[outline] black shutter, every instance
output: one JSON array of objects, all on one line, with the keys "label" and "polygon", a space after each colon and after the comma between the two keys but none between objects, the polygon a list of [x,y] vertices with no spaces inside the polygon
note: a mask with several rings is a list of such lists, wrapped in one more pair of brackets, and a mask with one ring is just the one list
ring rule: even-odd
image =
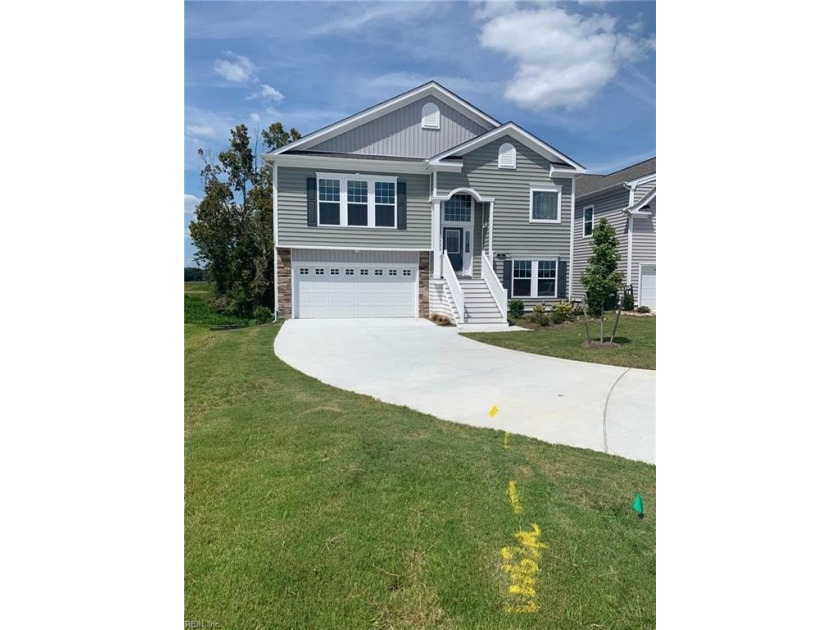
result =
[{"label": "black shutter", "polygon": [[567,285],[568,281],[567,276],[567,261],[558,258],[558,298],[568,298],[567,289]]},{"label": "black shutter", "polygon": [[503,263],[503,279],[502,283],[507,292],[508,299],[512,298],[511,297],[512,275],[512,261],[506,259]]},{"label": "black shutter", "polygon": [[407,229],[407,210],[406,187],[406,182],[397,182],[397,229],[403,230]]},{"label": "black shutter", "polygon": [[316,178],[307,178],[307,226],[317,226],[317,209],[316,186]]}]

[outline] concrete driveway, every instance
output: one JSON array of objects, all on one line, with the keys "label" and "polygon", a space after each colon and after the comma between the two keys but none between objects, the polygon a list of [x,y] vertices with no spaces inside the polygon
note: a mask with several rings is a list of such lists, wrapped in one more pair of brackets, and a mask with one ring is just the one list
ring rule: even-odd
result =
[{"label": "concrete driveway", "polygon": [[[623,368],[552,358],[500,348],[461,337],[455,328],[441,328],[425,320],[375,319],[286,320],[275,341],[275,354],[289,365],[327,384],[428,413],[439,418],[475,426],[499,429],[547,441],[606,452],[655,464],[655,371]],[[494,405],[500,410],[494,419],[487,414]]]}]

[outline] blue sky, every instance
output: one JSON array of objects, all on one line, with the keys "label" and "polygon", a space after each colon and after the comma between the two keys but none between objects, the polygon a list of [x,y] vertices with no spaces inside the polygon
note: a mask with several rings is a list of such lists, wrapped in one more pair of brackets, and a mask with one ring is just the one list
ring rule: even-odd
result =
[{"label": "blue sky", "polygon": [[276,120],[305,134],[433,79],[500,121],[514,121],[596,173],[607,173],[656,155],[656,109],[655,2],[446,2],[442,1],[324,2],[185,2],[184,85],[184,255],[185,265],[194,264],[187,229],[194,205],[202,196],[198,147],[217,153],[226,146],[231,127],[244,122],[255,132]]}]

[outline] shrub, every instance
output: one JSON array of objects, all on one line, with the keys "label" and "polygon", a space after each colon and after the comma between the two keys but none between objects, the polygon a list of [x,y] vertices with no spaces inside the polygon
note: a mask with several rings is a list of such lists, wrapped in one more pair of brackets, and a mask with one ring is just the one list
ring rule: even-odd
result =
[{"label": "shrub", "polygon": [[273,315],[272,311],[268,308],[264,306],[257,306],[254,310],[254,319],[260,324],[267,323],[273,319]]},{"label": "shrub", "polygon": [[430,320],[438,325],[443,326],[449,326],[453,325],[450,317],[440,313],[434,313],[430,316]]},{"label": "shrub", "polygon": [[511,318],[521,318],[524,314],[524,301],[516,299],[514,300],[510,300],[508,306],[508,313]]},{"label": "shrub", "polygon": [[631,284],[625,291],[622,303],[622,310],[628,311],[632,311],[634,308],[634,299],[633,288]]},{"label": "shrub", "polygon": [[567,302],[560,302],[552,305],[550,313],[552,323],[557,324],[561,324],[566,321],[573,319],[573,308],[571,304]]},{"label": "shrub", "polygon": [[545,304],[540,304],[533,307],[531,315],[529,316],[529,320],[533,323],[537,324],[541,326],[547,326],[550,321],[549,317],[547,313]]},{"label": "shrub", "polygon": [[639,306],[636,310],[637,313],[650,313],[651,309],[647,306]]}]

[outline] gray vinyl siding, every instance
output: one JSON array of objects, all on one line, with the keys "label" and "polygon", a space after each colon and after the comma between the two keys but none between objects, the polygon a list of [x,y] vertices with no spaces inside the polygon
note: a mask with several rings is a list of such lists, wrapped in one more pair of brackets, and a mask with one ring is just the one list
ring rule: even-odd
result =
[{"label": "gray vinyl siding", "polygon": [[475,214],[473,222],[472,240],[473,266],[472,270],[473,274],[473,278],[481,278],[481,252],[485,250],[487,246],[487,230],[483,228],[483,224],[489,220],[489,209],[485,208],[485,204],[475,202]]},{"label": "gray vinyl siding", "polygon": [[634,194],[634,203],[638,202],[657,185],[655,179],[649,182],[642,184],[636,186]]},{"label": "gray vinyl siding", "polygon": [[607,219],[608,223],[614,227],[619,241],[619,249],[621,257],[619,268],[626,277],[627,263],[629,217],[622,212],[629,204],[629,189],[621,188],[601,194],[596,193],[584,198],[577,198],[576,203],[574,225],[574,267],[572,275],[572,299],[581,300],[584,296],[584,291],[580,281],[580,277],[588,265],[588,259],[592,254],[591,237],[583,237],[583,211],[585,207],[594,206],[594,226],[603,218]]},{"label": "gray vinyl siding", "polygon": [[292,261],[297,263],[302,262],[315,262],[345,264],[349,263],[370,264],[419,264],[419,252],[403,251],[362,251],[356,252],[349,250],[292,249],[291,253]]},{"label": "gray vinyl siding", "polygon": [[[314,170],[299,168],[277,168],[277,238],[279,247],[328,247],[391,249],[427,251],[431,249],[431,210],[429,200],[429,179],[428,175],[398,174],[398,181],[406,181],[407,209],[407,230],[394,229],[327,226],[311,227],[307,226],[306,179],[317,175]],[[386,173],[367,172],[363,174],[393,176]],[[334,169],[329,172],[341,172]]]},{"label": "gray vinyl siding", "polygon": [[[443,102],[433,97],[428,97],[409,104],[397,110],[309,148],[311,151],[427,158],[465,142],[487,131],[490,127],[482,126]],[[422,107],[431,101],[440,108],[440,129],[423,129],[421,125]]]},{"label": "gray vinyl siding", "polygon": [[643,216],[635,216],[633,220],[632,270],[632,282],[634,289],[634,295],[638,304],[640,281],[640,264],[656,263],[656,200],[651,201],[652,213],[651,217]]},{"label": "gray vinyl siding", "polygon": [[[495,254],[505,254],[507,258],[527,259],[540,258],[569,260],[572,180],[568,178],[549,178],[550,163],[535,152],[510,136],[504,136],[465,155],[461,173],[438,173],[438,195],[444,195],[456,188],[469,187],[482,196],[494,198],[493,221],[493,248]],[[530,197],[532,184],[562,186],[560,211],[561,223],[530,223]],[[516,170],[498,169],[498,148],[504,142],[510,142],[516,149]],[[502,278],[503,260],[497,257],[493,264],[497,277]],[[527,305],[556,301],[546,298],[523,299]],[[489,234],[484,234],[482,249],[488,249]],[[477,223],[476,232],[481,228]]]}]

